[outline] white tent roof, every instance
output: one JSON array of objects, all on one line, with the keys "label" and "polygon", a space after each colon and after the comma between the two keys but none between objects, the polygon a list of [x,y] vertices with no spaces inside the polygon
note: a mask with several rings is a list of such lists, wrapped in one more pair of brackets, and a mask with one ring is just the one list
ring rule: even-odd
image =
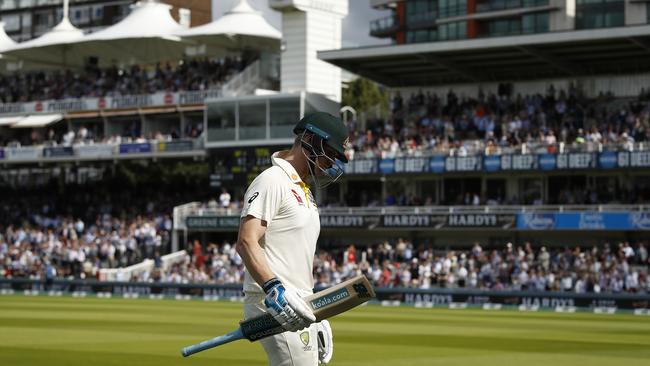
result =
[{"label": "white tent roof", "polygon": [[130,14],[119,22],[114,25],[92,34],[85,36],[74,45],[73,50],[77,58],[97,57],[101,66],[105,66],[123,62],[128,64],[141,63],[150,63],[173,59],[179,59],[183,57],[186,45],[179,36],[174,35],[184,29],[184,28],[172,18],[170,11],[171,6],[151,0],[137,2],[133,7]]},{"label": "white tent roof", "polygon": [[24,50],[44,47],[62,44],[66,44],[75,42],[79,40],[83,37],[83,31],[71,24],[68,18],[64,17],[60,23],[51,30],[40,36],[40,37],[16,44],[15,47],[9,49],[6,51]]},{"label": "white tent roof", "polygon": [[63,119],[63,114],[42,114],[40,115],[31,115],[21,119],[17,122],[12,125],[11,128],[35,128],[43,127],[48,125],[59,121]]},{"label": "white tent roof", "polygon": [[132,38],[162,38],[171,40],[180,41],[180,38],[175,34],[185,29],[172,18],[170,11],[171,6],[153,1],[141,1],[134,5],[131,13],[119,22],[114,25],[92,34],[87,35],[80,42],[93,41],[97,41],[114,40]]},{"label": "white tent roof", "polygon": [[16,45],[16,42],[9,37],[6,33],[4,29],[4,22],[0,22],[0,52],[13,47]]},{"label": "white tent roof", "polygon": [[238,4],[218,19],[210,23],[189,29],[179,33],[183,37],[206,36],[222,35],[230,37],[235,36],[248,36],[280,40],[282,36],[281,32],[269,24],[263,16],[261,12],[257,11],[250,6],[247,0],[241,0]]}]

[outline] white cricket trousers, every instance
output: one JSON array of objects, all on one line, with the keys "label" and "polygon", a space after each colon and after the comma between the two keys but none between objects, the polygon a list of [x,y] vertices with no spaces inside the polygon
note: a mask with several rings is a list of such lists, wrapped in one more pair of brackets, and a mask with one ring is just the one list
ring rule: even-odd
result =
[{"label": "white cricket trousers", "polygon": [[[262,339],[256,342],[261,343],[266,353],[270,366],[318,366],[318,356],[317,325],[314,323],[307,328],[296,332],[286,332]],[[261,315],[266,313],[265,308],[262,302],[265,297],[247,294],[245,299],[244,312],[244,318],[247,319]]]}]

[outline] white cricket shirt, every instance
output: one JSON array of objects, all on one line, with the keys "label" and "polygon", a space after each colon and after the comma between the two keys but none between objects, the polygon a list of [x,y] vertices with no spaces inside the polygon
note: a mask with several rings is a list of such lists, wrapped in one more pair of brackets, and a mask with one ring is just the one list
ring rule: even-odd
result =
[{"label": "white cricket shirt", "polygon": [[[266,232],[259,241],[271,270],[284,284],[302,292],[312,293],[313,285],[313,263],[320,226],[318,210],[314,197],[290,163],[281,158],[286,151],[274,153],[271,158],[273,166],[258,175],[248,188],[245,194],[244,206],[241,213],[242,218],[249,215],[267,222]],[[244,284],[244,293],[263,293],[261,288],[246,269]]]}]

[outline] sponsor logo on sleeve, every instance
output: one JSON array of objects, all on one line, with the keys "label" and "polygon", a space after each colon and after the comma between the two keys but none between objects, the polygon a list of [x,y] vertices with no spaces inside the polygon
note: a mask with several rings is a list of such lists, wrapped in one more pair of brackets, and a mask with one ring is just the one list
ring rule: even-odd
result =
[{"label": "sponsor logo on sleeve", "polygon": [[254,192],[248,200],[248,202],[249,204],[253,202],[259,195],[259,192]]}]

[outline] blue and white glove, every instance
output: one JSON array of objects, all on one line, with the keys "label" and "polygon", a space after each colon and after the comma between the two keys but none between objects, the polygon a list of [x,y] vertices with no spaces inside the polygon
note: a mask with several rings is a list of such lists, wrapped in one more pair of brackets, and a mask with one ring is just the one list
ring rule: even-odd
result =
[{"label": "blue and white glove", "polygon": [[319,364],[327,364],[331,361],[333,354],[333,335],[332,330],[328,321],[327,320],[323,320],[317,324],[318,353]]},{"label": "blue and white glove", "polygon": [[285,330],[294,332],[305,328],[315,321],[315,316],[304,301],[298,295],[295,291],[285,287],[279,279],[274,278],[264,283],[263,289],[266,294],[264,303],[268,311],[274,318]]}]

